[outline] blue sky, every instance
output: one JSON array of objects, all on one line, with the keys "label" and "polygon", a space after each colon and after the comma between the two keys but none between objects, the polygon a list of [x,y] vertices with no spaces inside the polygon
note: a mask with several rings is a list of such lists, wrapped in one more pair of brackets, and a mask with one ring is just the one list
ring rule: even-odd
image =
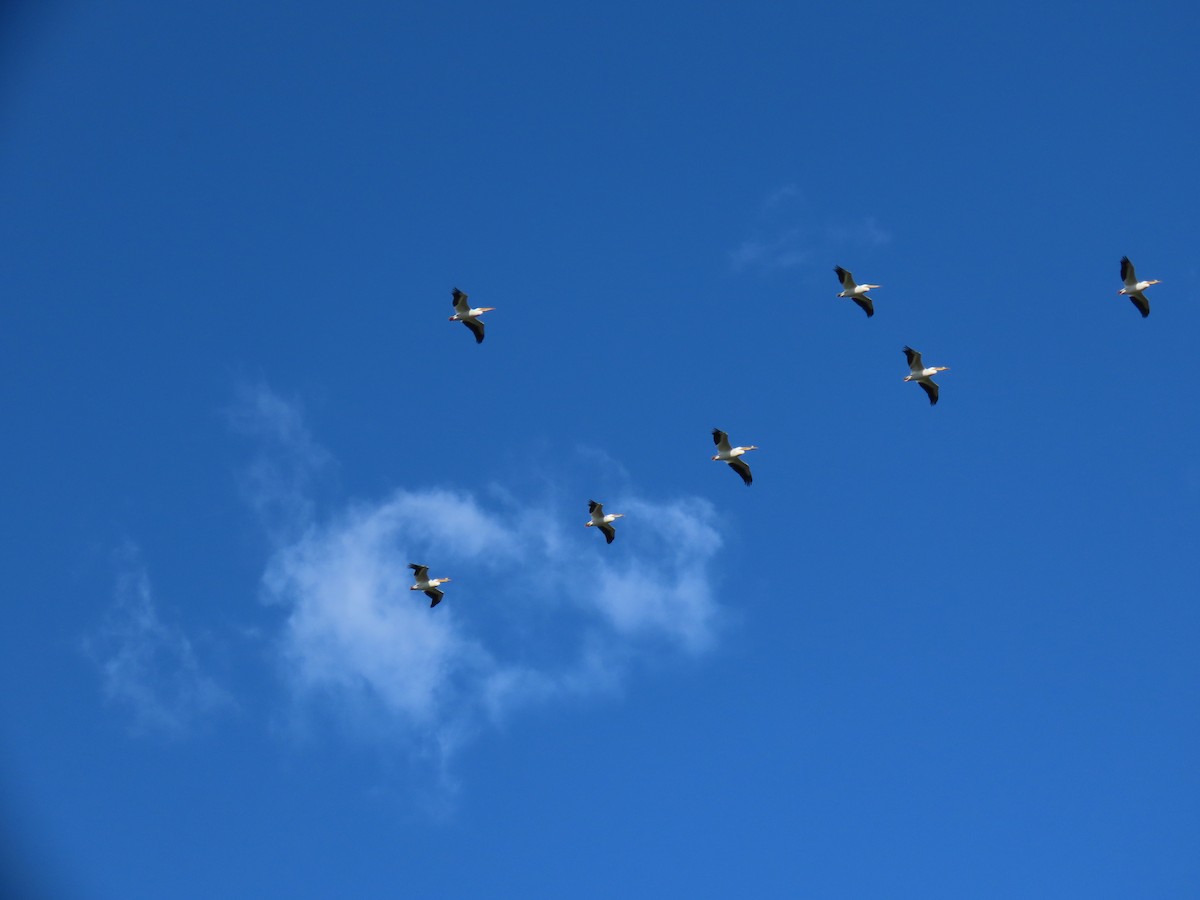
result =
[{"label": "blue sky", "polygon": [[[833,4],[361,5],[115,2],[12,5],[0,20],[0,264],[5,606],[0,764],[0,871],[10,892],[69,898],[432,896],[1192,897],[1200,890],[1198,519],[1200,492],[1196,118],[1200,18],[1191,4]],[[714,425],[753,445],[753,488],[709,459]],[[947,367],[936,409],[905,376],[904,344]],[[452,286],[493,311],[482,347],[448,318]],[[880,285],[873,320],[836,295],[835,264]],[[1117,292],[1122,254],[1156,285],[1147,321]],[[436,611],[406,589],[412,560],[454,579]],[[611,547],[584,525],[590,497],[625,515]]]}]

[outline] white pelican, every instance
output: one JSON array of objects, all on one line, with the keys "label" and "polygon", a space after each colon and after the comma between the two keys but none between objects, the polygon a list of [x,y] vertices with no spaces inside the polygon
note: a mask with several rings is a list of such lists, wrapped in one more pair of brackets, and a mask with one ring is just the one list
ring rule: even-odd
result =
[{"label": "white pelican", "polygon": [[468,304],[468,295],[457,288],[453,288],[452,293],[453,300],[452,304],[456,314],[449,317],[449,321],[460,321],[470,329],[474,335],[477,343],[482,343],[484,339],[484,323],[477,318],[482,314],[496,309],[492,307],[480,308],[471,308]]},{"label": "white pelican", "polygon": [[431,600],[430,608],[435,607],[443,598],[444,592],[438,588],[438,585],[450,582],[450,578],[429,579],[429,567],[417,564],[409,564],[409,568],[413,570],[416,583],[409,588],[414,591],[423,591]]},{"label": "white pelican", "polygon": [[620,518],[624,517],[624,514],[611,514],[605,515],[602,504],[589,499],[589,510],[592,519],[585,523],[585,527],[597,527],[605,536],[607,543],[611,544],[615,537],[615,530],[611,523]]},{"label": "white pelican", "polygon": [[1150,313],[1149,302],[1143,291],[1150,286],[1161,283],[1159,279],[1138,282],[1133,265],[1127,256],[1121,258],[1121,276],[1125,286],[1117,293],[1127,295],[1140,312],[1143,318],[1148,317]]},{"label": "white pelican", "polygon": [[731,447],[727,434],[719,429],[714,428],[712,432],[713,439],[718,451],[711,459],[715,461],[725,461],[739,475],[747,486],[752,485],[752,476],[748,464],[741,458],[745,453],[759,448],[753,445],[747,446]]},{"label": "white pelican", "polygon": [[879,284],[857,284],[851,272],[839,266],[835,266],[834,270],[838,277],[843,289],[837,296],[851,299],[864,310],[868,318],[874,315],[872,299],[865,294],[868,290],[880,288]]},{"label": "white pelican", "polygon": [[903,349],[910,366],[910,375],[905,377],[904,381],[916,381],[927,394],[931,405],[935,405],[938,401],[938,385],[932,381],[932,376],[939,372],[946,371],[950,367],[923,367],[921,353],[907,346]]}]

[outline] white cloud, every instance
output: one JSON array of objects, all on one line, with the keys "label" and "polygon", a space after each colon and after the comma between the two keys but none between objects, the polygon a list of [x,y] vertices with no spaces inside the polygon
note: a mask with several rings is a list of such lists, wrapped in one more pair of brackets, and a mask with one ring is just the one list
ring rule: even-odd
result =
[{"label": "white cloud", "polygon": [[182,735],[203,715],[233,704],[229,695],[202,671],[192,644],[181,628],[162,621],[154,602],[149,578],[137,557],[137,550],[129,546],[121,552],[123,571],[119,576],[114,602],[97,632],[85,640],[84,649],[100,669],[104,696],[107,701],[124,708],[133,716],[132,728],[137,734],[156,733],[174,736]]},{"label": "white cloud", "polygon": [[[277,644],[284,678],[299,707],[334,711],[356,732],[372,731],[444,760],[482,727],[506,720],[515,709],[546,701],[614,691],[640,659],[672,651],[687,656],[712,648],[721,617],[708,566],[721,545],[713,507],[698,497],[658,501],[633,496],[613,497],[608,510],[626,513],[613,546],[583,525],[587,514],[523,501],[497,490],[482,496],[462,490],[399,490],[375,501],[351,505],[279,544],[262,579],[266,601],[287,611]],[[445,600],[433,610],[422,593],[411,591],[410,561],[428,564],[434,577],[449,576]]]}]

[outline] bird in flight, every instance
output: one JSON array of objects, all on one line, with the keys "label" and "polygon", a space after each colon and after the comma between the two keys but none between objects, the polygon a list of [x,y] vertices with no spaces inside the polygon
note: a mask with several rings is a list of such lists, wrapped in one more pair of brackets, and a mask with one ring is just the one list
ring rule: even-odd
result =
[{"label": "bird in flight", "polygon": [[484,313],[496,309],[492,307],[471,308],[468,303],[468,295],[455,287],[452,291],[452,304],[456,314],[449,317],[449,321],[460,321],[470,329],[474,335],[477,343],[482,343],[484,339],[484,324],[478,317]]},{"label": "bird in flight", "polygon": [[1138,281],[1135,273],[1134,266],[1127,256],[1121,258],[1121,267],[1120,271],[1124,286],[1117,294],[1126,294],[1140,312],[1143,318],[1148,317],[1150,313],[1149,302],[1143,291],[1150,286],[1161,283],[1159,280]]},{"label": "bird in flight", "polygon": [[850,299],[863,309],[868,318],[874,315],[873,300],[865,294],[869,290],[882,287],[877,284],[857,284],[851,272],[839,266],[835,266],[834,270],[838,277],[843,289],[837,296]]},{"label": "bird in flight", "polygon": [[611,544],[615,537],[615,530],[612,524],[616,519],[624,517],[624,514],[604,514],[603,505],[593,500],[589,500],[588,508],[592,518],[585,523],[585,527],[597,527],[605,536],[607,544]]},{"label": "bird in flight", "polygon": [[760,448],[754,445],[748,446],[731,447],[727,433],[715,427],[711,433],[718,452],[710,459],[725,462],[739,475],[747,486],[752,485],[752,477],[750,469],[746,461],[740,458],[746,453]]},{"label": "bird in flight", "polygon": [[950,367],[924,367],[920,352],[906,346],[903,350],[910,365],[910,374],[903,379],[907,382],[916,381],[927,394],[931,405],[935,405],[938,401],[939,389],[937,384],[932,381],[932,376],[939,372],[946,371]]},{"label": "bird in flight", "polygon": [[410,590],[424,592],[431,600],[430,608],[436,607],[443,598],[444,592],[438,588],[438,585],[450,582],[450,578],[429,579],[429,566],[415,564],[409,564],[409,568],[413,570],[416,583],[411,586]]}]

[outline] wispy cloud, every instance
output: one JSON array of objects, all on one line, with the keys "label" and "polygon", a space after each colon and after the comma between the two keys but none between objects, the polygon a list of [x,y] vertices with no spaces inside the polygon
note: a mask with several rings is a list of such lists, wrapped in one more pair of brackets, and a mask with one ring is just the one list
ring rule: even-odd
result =
[{"label": "wispy cloud", "polygon": [[736,245],[729,255],[730,265],[736,271],[751,269],[766,271],[799,267],[818,261],[823,265],[832,257],[851,249],[878,247],[891,241],[891,234],[871,215],[848,219],[840,214],[825,214],[815,210],[797,185],[789,183],[770,191],[762,200],[753,233]]},{"label": "wispy cloud", "polygon": [[84,640],[84,650],[99,668],[105,700],[126,710],[132,717],[132,730],[139,734],[155,733],[173,737],[183,735],[204,715],[234,704],[230,695],[202,670],[192,643],[181,628],[163,621],[154,602],[151,585],[135,547],[127,546],[119,553],[121,568],[113,603],[97,631]]},{"label": "wispy cloud", "polygon": [[[492,490],[485,496],[457,489],[400,490],[374,501],[349,505],[292,533],[300,536],[280,542],[263,577],[264,598],[287,611],[277,643],[281,670],[299,709],[316,707],[341,717],[354,732],[373,732],[445,761],[465,740],[528,705],[612,691],[642,659],[672,651],[686,657],[712,648],[722,619],[708,566],[721,545],[713,508],[701,498],[654,500],[635,496],[613,497],[608,509],[626,513],[613,546],[582,526],[587,513],[564,517],[562,511]],[[410,592],[409,561],[429,564],[434,575],[453,577],[444,602],[434,611],[423,594]]]},{"label": "wispy cloud", "polygon": [[265,386],[260,384],[240,388],[231,407],[225,412],[233,430],[254,439],[259,454],[242,472],[243,493],[274,538],[282,538],[281,529],[292,529],[305,524],[311,519],[313,511],[310,489],[314,479],[334,462],[328,452],[313,439],[304,420],[303,412],[298,402],[287,400]]}]

